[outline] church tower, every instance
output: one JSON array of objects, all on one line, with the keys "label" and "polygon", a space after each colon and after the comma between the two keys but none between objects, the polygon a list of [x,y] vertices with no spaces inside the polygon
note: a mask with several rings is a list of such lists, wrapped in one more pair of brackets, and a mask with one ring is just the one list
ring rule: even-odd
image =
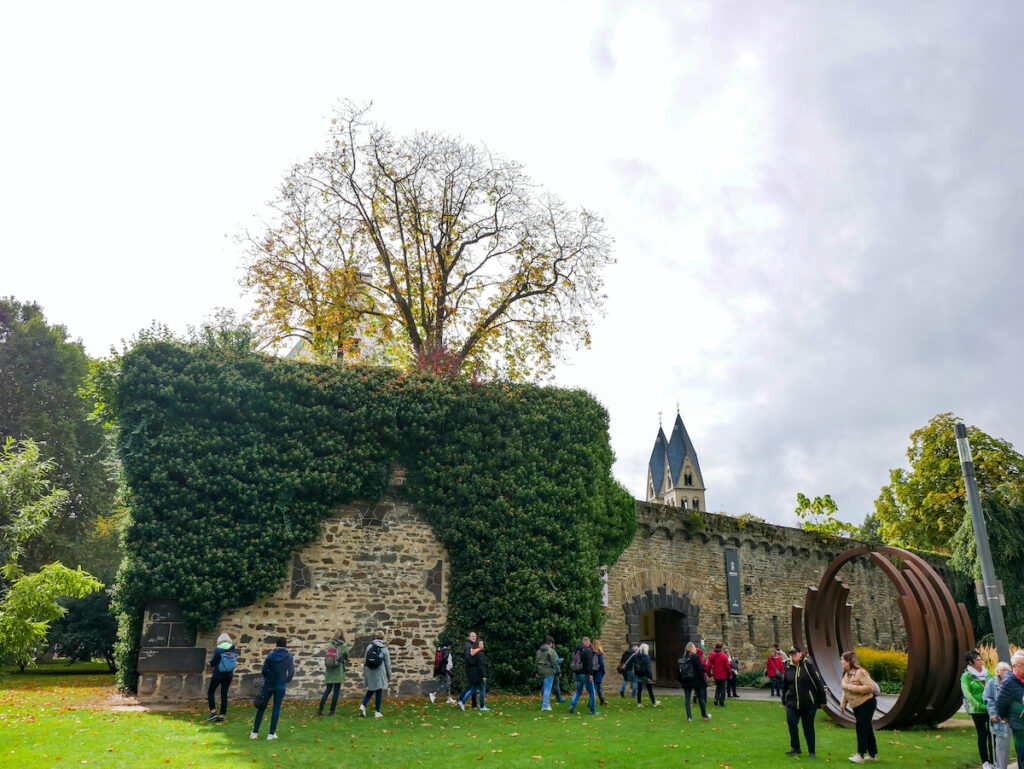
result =
[{"label": "church tower", "polygon": [[695,510],[706,510],[705,488],[696,452],[680,416],[677,412],[671,436],[667,439],[660,425],[648,467],[647,500],[662,504]]}]

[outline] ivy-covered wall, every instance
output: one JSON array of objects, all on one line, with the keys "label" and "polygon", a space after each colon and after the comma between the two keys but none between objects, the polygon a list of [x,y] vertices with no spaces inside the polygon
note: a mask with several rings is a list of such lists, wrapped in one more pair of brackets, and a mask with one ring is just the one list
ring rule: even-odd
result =
[{"label": "ivy-covered wall", "polygon": [[142,608],[148,599],[174,597],[181,601],[186,620],[202,630],[213,627],[223,609],[249,604],[282,584],[293,552],[319,537],[322,523],[337,504],[381,498],[391,464],[407,468],[406,494],[427,517],[452,559],[447,634],[456,639],[475,628],[488,640],[491,680],[509,687],[532,680],[532,647],[549,632],[562,644],[599,631],[602,622],[599,566],[613,563],[632,539],[636,528],[635,502],[609,474],[612,462],[606,410],[585,392],[496,382],[482,385],[386,369],[324,366],[271,358],[231,347],[143,341],[121,360],[108,402],[117,418],[130,513],[115,601],[120,624],[118,656],[121,686],[134,689]]}]

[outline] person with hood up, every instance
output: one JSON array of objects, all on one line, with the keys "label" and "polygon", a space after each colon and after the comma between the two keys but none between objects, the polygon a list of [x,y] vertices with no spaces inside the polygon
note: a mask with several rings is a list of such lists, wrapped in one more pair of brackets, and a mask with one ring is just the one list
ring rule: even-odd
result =
[{"label": "person with hood up", "polygon": [[388,649],[384,642],[384,634],[383,630],[377,630],[375,638],[367,649],[364,661],[363,673],[366,692],[359,708],[361,716],[366,717],[366,706],[371,696],[375,698],[375,718],[383,717],[381,710],[383,691],[387,686],[392,673],[390,654]]},{"label": "person with hood up", "polygon": [[[233,679],[233,675],[237,662],[237,652],[228,633],[222,633],[217,639],[217,645],[213,653],[209,666],[213,670],[208,689],[208,702],[210,714],[206,722],[215,721],[219,723],[224,722],[227,710],[228,692]],[[219,714],[215,707],[215,692],[220,687],[220,707]]]},{"label": "person with hood up", "polygon": [[551,711],[550,698],[552,686],[559,668],[557,655],[554,649],[554,640],[552,636],[547,636],[535,655],[535,675],[542,680],[542,711]]},{"label": "person with hood up", "polygon": [[[268,740],[274,740],[278,739],[276,732],[281,708],[286,689],[286,684],[291,681],[294,676],[294,664],[292,656],[287,650],[287,640],[283,637],[278,637],[275,642],[275,648],[269,653],[264,662],[261,672],[264,680],[261,690],[261,694],[269,693],[273,699],[273,705]],[[263,706],[257,708],[253,729],[250,735],[250,739],[257,739],[259,735],[259,730],[266,708],[266,699]]]},{"label": "person with hood up", "polygon": [[824,705],[826,694],[824,682],[812,661],[808,658],[805,650],[794,646],[789,649],[790,662],[787,666],[783,679],[782,700],[787,712],[787,723],[792,744],[786,755],[799,755],[801,751],[798,727],[801,723],[810,758],[815,758],[815,736],[814,721],[817,710]]},{"label": "person with hood up", "polygon": [[324,708],[328,695],[332,694],[331,704],[328,716],[334,716],[341,688],[345,678],[345,665],[348,659],[349,647],[344,640],[343,631],[339,629],[335,634],[325,650],[325,688],[321,698],[317,712],[317,717],[322,717]]}]

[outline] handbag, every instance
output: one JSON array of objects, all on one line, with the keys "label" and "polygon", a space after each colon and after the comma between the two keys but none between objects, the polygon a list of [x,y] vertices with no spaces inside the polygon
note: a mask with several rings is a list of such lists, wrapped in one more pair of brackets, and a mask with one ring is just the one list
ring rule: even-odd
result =
[{"label": "handbag", "polygon": [[258,709],[262,709],[266,707],[270,700],[271,696],[271,691],[268,689],[261,689],[255,696],[253,700],[254,706]]}]

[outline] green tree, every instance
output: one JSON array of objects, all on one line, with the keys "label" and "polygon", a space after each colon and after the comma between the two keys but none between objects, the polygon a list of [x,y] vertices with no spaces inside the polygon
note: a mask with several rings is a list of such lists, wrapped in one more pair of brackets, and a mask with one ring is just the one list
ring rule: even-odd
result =
[{"label": "green tree", "polygon": [[0,448],[0,656],[24,668],[43,646],[51,623],[64,615],[65,610],[57,601],[61,598],[80,598],[102,587],[100,582],[84,571],[69,569],[59,563],[51,563],[34,572],[26,573],[22,561],[27,543],[45,528],[69,499],[68,492],[51,484],[46,475],[55,468],[55,461],[41,458],[38,445],[30,439],[21,444],[8,437]]},{"label": "green tree", "polygon": [[852,535],[857,533],[857,527],[837,518],[838,507],[833,498],[828,494],[810,499],[802,493],[797,493],[797,506],[794,511],[801,520],[803,529],[834,535]]},{"label": "green tree", "polygon": [[[948,553],[950,540],[963,523],[966,500],[965,489],[954,437],[954,425],[960,421],[952,412],[935,415],[924,427],[912,433],[907,455],[910,462],[910,471],[900,468],[890,470],[890,483],[883,487],[875,503],[875,513],[882,539],[893,544]],[[968,426],[968,432],[979,489],[983,494],[1005,483],[1011,488],[1024,484],[1024,459],[1009,442],[990,436],[974,426]]]},{"label": "green tree", "polygon": [[267,344],[300,338],[331,357],[336,350],[351,349],[358,337],[380,362],[499,373],[517,380],[549,372],[563,349],[589,345],[589,318],[603,304],[601,268],[613,261],[602,219],[585,209],[573,210],[529,180],[520,164],[498,157],[484,148],[441,134],[421,133],[400,137],[367,119],[367,109],[345,103],[333,118],[328,149],[295,166],[282,183],[279,197],[271,203],[275,218],[260,234],[246,237],[250,246],[244,285],[255,294],[259,330]]},{"label": "green tree", "polygon": [[98,658],[104,659],[111,670],[115,670],[114,648],[117,640],[117,622],[110,610],[110,594],[105,591],[97,591],[85,597],[65,602],[67,612],[52,628],[48,637],[48,645],[59,656],[72,661],[87,661]]},{"label": "green tree", "polygon": [[[982,508],[997,577],[1001,581],[1007,599],[1005,609],[1007,630],[1012,642],[1024,646],[1024,604],[1017,598],[1024,593],[1024,539],[1020,536],[1024,527],[1024,496],[1020,485],[1005,484],[982,496]],[[982,579],[972,521],[969,513],[964,513],[961,525],[950,542],[950,565],[972,581]],[[971,595],[971,600],[965,600],[978,636],[992,632],[987,609],[978,607]]]},{"label": "green tree", "polygon": [[94,571],[112,576],[120,559],[116,528],[110,524],[116,490],[116,471],[112,458],[112,443],[102,426],[89,418],[94,404],[79,392],[91,364],[80,342],[69,340],[65,327],[47,323],[39,304],[21,302],[9,297],[0,299],[0,441],[8,438],[37,440],[43,456],[54,461],[52,472],[56,485],[68,491],[66,503],[43,531],[26,543],[25,563],[33,568],[54,560],[82,565]]}]

